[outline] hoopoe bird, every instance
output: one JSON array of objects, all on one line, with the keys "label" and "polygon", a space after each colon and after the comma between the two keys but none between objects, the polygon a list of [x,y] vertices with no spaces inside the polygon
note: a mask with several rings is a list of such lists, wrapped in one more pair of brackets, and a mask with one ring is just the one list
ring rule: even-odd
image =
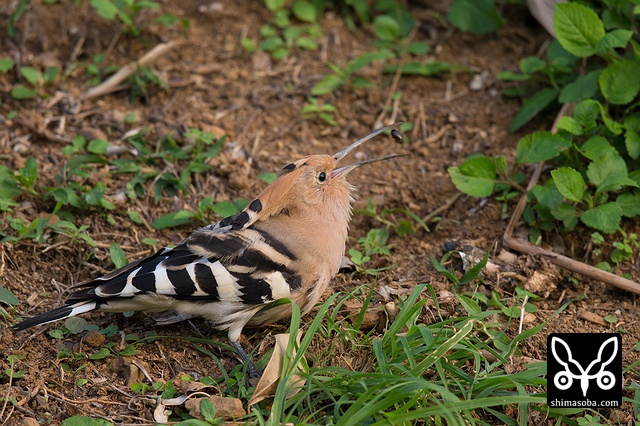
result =
[{"label": "hoopoe bird", "polygon": [[[253,368],[238,341],[245,325],[258,326],[277,321],[291,315],[289,304],[276,304],[278,300],[286,298],[299,305],[303,314],[308,313],[317,302],[340,267],[344,252],[350,219],[353,187],[346,180],[348,173],[361,166],[398,157],[406,154],[394,154],[358,162],[338,168],[338,162],[363,143],[390,129],[393,124],[373,132],[333,155],[311,155],[282,167],[278,178],[261,192],[242,212],[197,230],[173,248],[163,248],[154,254],[131,263],[104,276],[76,285],[63,306],[14,325],[16,331],[93,311],[117,312],[134,311],[158,312],[173,311],[182,319],[197,316],[210,320],[214,329],[228,332],[228,339],[243,361]],[[400,133],[394,129],[391,134],[396,140],[401,139]]]}]

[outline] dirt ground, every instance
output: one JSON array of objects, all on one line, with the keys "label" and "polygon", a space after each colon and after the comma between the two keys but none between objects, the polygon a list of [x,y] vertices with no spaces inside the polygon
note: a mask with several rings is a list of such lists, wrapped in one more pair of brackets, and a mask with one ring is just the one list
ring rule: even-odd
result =
[{"label": "dirt ground", "polygon": [[[88,62],[98,53],[105,53],[104,65],[123,66],[163,42],[180,42],[151,66],[169,83],[170,91],[153,88],[146,98],[132,104],[127,89],[82,102],[79,97],[89,88],[86,72],[80,67],[46,89],[50,96],[18,103],[8,95],[15,76],[0,74],[0,161],[17,171],[33,155],[39,164],[39,187],[55,186],[54,177],[66,160],[61,150],[76,134],[104,138],[116,144],[131,129],[145,127],[158,136],[170,133],[178,137],[191,127],[229,136],[212,172],[195,177],[192,191],[154,203],[153,196],[121,201],[113,213],[117,224],[109,224],[103,211],[74,211],[74,220],[89,225],[87,232],[98,244],[93,248],[53,236],[43,245],[28,241],[0,246],[0,284],[20,298],[15,315],[25,317],[46,311],[63,301],[67,287],[112,269],[108,246],[117,241],[131,260],[152,252],[141,240],[155,237],[160,245],[177,243],[192,230],[187,226],[161,231],[131,223],[126,210],[137,210],[147,223],[166,213],[194,206],[206,195],[218,200],[252,199],[266,184],[257,175],[274,171],[306,154],[333,153],[371,130],[377,122],[404,121],[414,123],[406,144],[399,146],[389,138],[379,138],[360,149],[368,156],[405,152],[410,155],[378,167],[364,167],[350,178],[359,190],[355,208],[363,208],[370,197],[378,208],[406,208],[422,218],[445,205],[458,193],[445,171],[472,153],[513,157],[515,145],[523,133],[550,128],[553,114],[533,121],[519,134],[509,134],[508,124],[519,108],[519,101],[501,96],[503,84],[494,77],[501,70],[516,70],[519,58],[537,54],[550,38],[524,10],[507,9],[508,24],[494,35],[473,36],[454,30],[445,23],[446,6],[420,2],[409,6],[420,25],[414,39],[429,42],[432,58],[469,69],[433,77],[405,76],[398,81],[399,102],[388,104],[393,75],[382,75],[377,63],[363,70],[362,75],[375,80],[377,89],[357,90],[342,89],[323,99],[337,107],[336,126],[302,118],[300,112],[313,84],[329,72],[326,62],[341,64],[369,50],[375,37],[370,26],[352,33],[338,14],[329,11],[321,20],[323,34],[318,51],[295,50],[287,60],[273,60],[263,52],[247,53],[239,43],[243,36],[259,43],[259,27],[271,17],[260,1],[191,1],[163,3],[162,12],[189,19],[191,29],[151,25],[138,38],[123,33],[121,26],[98,17],[87,2],[62,0],[50,6],[34,0],[17,25],[21,38],[16,43],[2,33],[0,56],[16,58],[23,66],[68,68],[73,61]],[[118,422],[140,424],[152,422],[153,405],[135,398],[121,371],[127,367],[105,360],[71,364],[71,371],[64,371],[56,355],[62,350],[95,352],[85,333],[56,340],[48,335],[49,326],[31,332],[13,333],[5,320],[0,326],[0,368],[8,368],[7,355],[26,355],[15,367],[26,373],[10,386],[6,375],[0,381],[0,397],[19,401],[4,408],[0,420],[15,425],[28,416],[54,425],[73,414],[100,416]],[[547,333],[622,329],[625,366],[638,359],[634,347],[640,338],[639,314],[635,296],[569,273],[524,255],[508,261],[512,276],[487,278],[487,292],[494,289],[507,298],[520,277],[540,276],[538,311],[523,324],[526,329],[547,320],[569,298],[581,298],[549,323],[545,331],[521,345],[523,356],[544,361]],[[433,267],[429,257],[441,258],[445,242],[465,243],[499,256],[500,240],[515,204],[463,196],[438,214],[439,222],[430,223],[431,231],[402,237],[392,234],[391,269],[381,274],[373,285],[407,290],[420,283],[431,283],[440,294],[452,287]],[[184,372],[198,377],[219,375],[219,367],[184,340],[161,339],[140,346],[133,359],[143,364],[154,380],[178,380]],[[86,318],[101,329],[115,323],[118,330],[143,336],[152,329],[166,336],[208,334],[205,322],[195,321],[198,332],[185,323],[157,329],[151,317],[92,314]],[[573,234],[552,235],[553,248],[573,257],[596,263],[588,248],[588,233],[581,229]],[[55,202],[26,196],[13,215],[31,220],[51,212]],[[89,183],[105,182],[111,200],[119,200],[128,175],[111,175],[105,170],[89,178]],[[351,227],[348,247],[355,247],[358,238],[380,223],[356,214]],[[261,344],[257,358],[273,344],[268,332],[258,330],[244,335],[247,348]],[[343,273],[334,280],[333,289],[350,289],[372,279]],[[602,325],[581,319],[581,311],[618,317],[616,324]],[[18,1],[6,1],[0,7],[0,28],[6,27]],[[631,404],[627,404],[610,418],[620,425],[632,420]],[[231,353],[210,347],[230,370],[237,362]],[[618,272],[638,278],[635,257]],[[140,120],[129,126],[122,118],[134,111]],[[474,76],[481,76],[481,87],[469,88]],[[355,355],[350,365],[367,365]],[[106,338],[120,345],[121,334]],[[19,113],[13,121],[6,118],[11,110]],[[148,23],[154,16],[139,17]],[[88,383],[76,386],[81,377]]]}]

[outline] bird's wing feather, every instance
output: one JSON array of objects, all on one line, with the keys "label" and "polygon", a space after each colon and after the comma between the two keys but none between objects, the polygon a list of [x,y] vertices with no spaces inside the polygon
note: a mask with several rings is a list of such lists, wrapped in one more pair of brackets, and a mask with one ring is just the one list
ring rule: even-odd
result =
[{"label": "bird's wing feather", "polygon": [[301,286],[301,278],[289,267],[296,257],[285,246],[265,231],[250,227],[233,231],[233,225],[239,214],[211,226],[199,229],[173,249],[163,249],[152,255],[132,263],[103,277],[79,285],[76,292],[71,295],[67,303],[72,304],[82,300],[106,300],[116,298],[131,298],[141,294],[155,293],[183,300],[191,300],[235,302],[251,305],[269,303],[280,298],[289,297],[290,292]]}]

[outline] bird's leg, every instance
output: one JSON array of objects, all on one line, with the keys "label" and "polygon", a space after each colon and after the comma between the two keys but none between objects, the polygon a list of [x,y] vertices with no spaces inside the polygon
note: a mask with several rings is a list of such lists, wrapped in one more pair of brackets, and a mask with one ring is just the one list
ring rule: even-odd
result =
[{"label": "bird's leg", "polygon": [[253,364],[239,342],[234,340],[231,344],[242,361],[246,366],[250,378],[261,378],[262,374]]}]

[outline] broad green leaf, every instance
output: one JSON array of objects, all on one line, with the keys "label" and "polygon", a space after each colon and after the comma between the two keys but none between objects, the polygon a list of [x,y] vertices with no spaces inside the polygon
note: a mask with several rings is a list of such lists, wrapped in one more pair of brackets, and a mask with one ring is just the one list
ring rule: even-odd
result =
[{"label": "broad green leaf", "polygon": [[265,39],[258,45],[259,49],[266,52],[270,52],[275,50],[284,46],[285,42],[280,36],[273,36]]},{"label": "broad green leaf", "polygon": [[36,86],[42,82],[42,78],[41,74],[38,70],[33,67],[25,66],[20,69],[21,74],[32,86]]},{"label": "broad green leaf", "polygon": [[596,53],[598,44],[605,34],[604,25],[596,13],[591,9],[581,4],[575,3],[564,3],[560,4],[556,4],[553,19],[553,26],[556,37],[562,46],[571,53],[579,57],[585,57],[590,56]]},{"label": "broad green leaf", "polygon": [[323,78],[315,84],[311,91],[311,96],[318,96],[327,94],[332,92],[339,88],[343,83],[343,79],[339,76],[335,74],[328,74]]},{"label": "broad green leaf", "polygon": [[574,81],[564,86],[560,92],[558,99],[560,103],[576,103],[584,99],[592,98],[597,93],[598,87],[598,83],[602,70],[598,69],[587,74],[578,76]]},{"label": "broad green leaf", "polygon": [[110,255],[111,259],[114,264],[116,269],[118,269],[124,266],[129,263],[122,248],[116,243],[112,243],[110,247]]},{"label": "broad green leaf", "polygon": [[531,191],[539,203],[544,206],[552,210],[558,208],[562,202],[563,198],[562,194],[558,191],[554,184],[553,179],[549,179],[542,185],[537,185],[533,187]]},{"label": "broad green leaf", "polygon": [[15,65],[15,61],[11,59],[7,58],[0,58],[0,71],[1,73],[5,73],[11,70]]},{"label": "broad green leaf", "polygon": [[552,215],[555,219],[563,222],[563,227],[568,230],[573,228],[577,225],[578,221],[578,213],[574,206],[566,203],[562,203],[557,209],[552,209],[551,212]]},{"label": "broad green leaf", "polygon": [[580,148],[580,150],[584,156],[593,161],[594,160],[608,153],[618,155],[618,153],[615,149],[609,142],[605,137],[597,135],[592,137],[583,144]]},{"label": "broad green leaf", "polygon": [[637,95],[640,88],[640,61],[636,60],[621,60],[611,64],[604,69],[599,79],[600,88],[607,101],[613,104],[622,105],[630,103]]},{"label": "broad green leaf", "polygon": [[18,84],[12,88],[11,93],[12,98],[19,100],[31,99],[37,95],[37,91],[33,89],[28,88],[24,85]]},{"label": "broad green leaf", "polygon": [[573,135],[581,135],[583,132],[582,128],[578,122],[574,118],[566,116],[562,116],[557,122],[557,128],[561,130],[565,130]]},{"label": "broad green leaf", "polygon": [[179,226],[190,223],[192,218],[196,213],[186,210],[182,210],[182,211],[166,214],[158,218],[151,223],[152,227],[159,230],[164,228],[171,227]]},{"label": "broad green leaf", "polygon": [[494,1],[488,0],[454,0],[447,15],[447,20],[457,27],[466,32],[477,34],[484,34],[492,32],[503,26],[503,21],[498,12]]},{"label": "broad green leaf", "polygon": [[533,74],[546,68],[547,65],[545,61],[534,56],[530,56],[532,57],[527,57],[520,60],[519,67],[522,72],[526,74]]},{"label": "broad green leaf", "polygon": [[583,178],[579,172],[572,168],[566,167],[562,167],[551,171],[551,174],[556,187],[561,194],[570,201],[578,202],[582,202],[585,189],[585,183]]},{"label": "broad green leaf", "polygon": [[231,216],[239,212],[236,207],[232,202],[226,201],[222,201],[217,203],[213,205],[213,210],[216,214],[220,216],[225,217]]},{"label": "broad green leaf", "polygon": [[99,16],[108,20],[114,20],[117,15],[119,11],[117,7],[112,0],[90,0],[90,5],[95,9]]},{"label": "broad green leaf", "polygon": [[468,159],[459,167],[450,167],[448,171],[455,186],[461,191],[469,195],[480,197],[486,197],[492,194],[496,177],[496,167],[492,160],[483,156]]},{"label": "broad green leaf", "polygon": [[567,68],[571,69],[578,62],[579,58],[569,52],[559,43],[557,39],[553,39],[547,48],[546,55],[550,63],[557,67],[562,68]]},{"label": "broad green leaf", "polygon": [[526,100],[510,124],[509,130],[514,133],[534,117],[542,111],[552,102],[557,98],[558,92],[556,88],[546,88],[541,90]]},{"label": "broad green leaf", "polygon": [[80,317],[70,317],[64,320],[64,325],[67,330],[73,334],[78,334],[84,332],[88,323],[86,320]]},{"label": "broad green leaf", "polygon": [[272,172],[268,172],[259,175],[258,178],[263,181],[269,184],[273,183],[277,178],[278,177],[277,173]]},{"label": "broad green leaf", "polygon": [[606,50],[611,49],[622,48],[626,47],[629,41],[633,35],[633,32],[625,29],[617,28],[605,34],[605,36],[601,39],[596,47],[596,50],[601,53],[606,53]]},{"label": "broad green leaf", "polygon": [[640,155],[640,134],[633,130],[627,129],[625,133],[625,144],[627,151],[629,155],[632,159],[637,160]]},{"label": "broad green leaf", "polygon": [[596,120],[599,114],[599,105],[597,101],[590,99],[581,102],[577,104],[574,110],[573,117],[586,131],[592,129],[597,126]]},{"label": "broad green leaf", "polygon": [[98,360],[103,359],[108,357],[112,354],[110,353],[109,349],[102,347],[104,348],[100,348],[95,354],[89,355],[89,359],[94,360]]},{"label": "broad green leaf", "polygon": [[265,6],[271,11],[276,11],[283,8],[285,4],[286,0],[265,0]]},{"label": "broad green leaf", "polygon": [[318,45],[315,41],[308,37],[300,37],[295,40],[295,46],[307,50],[316,50],[318,49]]},{"label": "broad green leaf", "polygon": [[0,302],[3,302],[7,304],[15,306],[19,304],[20,303],[16,296],[10,291],[4,287],[0,286]]},{"label": "broad green leaf", "polygon": [[425,55],[429,52],[430,48],[430,46],[427,42],[421,41],[414,41],[409,44],[406,49],[406,53],[413,55]]},{"label": "broad green leaf", "polygon": [[133,210],[129,210],[128,213],[130,220],[137,224],[143,224],[144,222],[141,217],[138,211]]},{"label": "broad green leaf", "polygon": [[345,73],[349,75],[362,68],[368,65],[377,60],[385,61],[386,60],[394,57],[393,52],[386,50],[374,51],[365,53],[361,55],[349,62],[345,69]]},{"label": "broad green leaf", "polygon": [[203,398],[201,401],[200,406],[201,413],[205,420],[213,425],[216,417],[216,410],[214,405],[211,400],[207,398]]},{"label": "broad green leaf", "polygon": [[393,41],[397,40],[400,36],[400,25],[398,21],[392,17],[387,15],[379,15],[374,18],[373,26],[375,34],[378,39],[385,41]]},{"label": "broad green leaf", "polygon": [[620,194],[616,199],[616,203],[621,207],[623,216],[630,218],[637,217],[640,213],[640,192],[636,191],[632,194],[628,193]]},{"label": "broad green leaf", "polygon": [[598,102],[596,102],[600,112],[600,116],[605,125],[609,131],[615,135],[620,135],[623,131],[622,124],[612,119],[609,115],[608,109]]},{"label": "broad green leaf", "polygon": [[635,182],[628,178],[628,170],[625,162],[617,153],[611,152],[606,152],[605,154],[597,158],[589,164],[586,174],[591,183],[597,186],[597,192],[601,192],[607,190],[616,190],[623,186],[636,186]]},{"label": "broad green leaf", "polygon": [[536,132],[527,135],[520,139],[517,145],[516,158],[519,163],[533,163],[547,160],[556,157],[562,151],[572,145],[570,141],[556,134],[549,132]]},{"label": "broad green leaf", "polygon": [[87,146],[87,151],[94,154],[105,154],[109,145],[109,144],[106,140],[100,139],[94,139],[90,141],[89,142]]},{"label": "broad green leaf", "polygon": [[300,21],[312,23],[317,21],[317,11],[315,7],[309,2],[305,0],[295,0],[292,5],[292,12]]},{"label": "broad green leaf", "polygon": [[580,219],[586,225],[599,231],[610,233],[614,232],[617,230],[623,214],[621,207],[615,202],[610,202],[588,210],[583,213]]},{"label": "broad green leaf", "polygon": [[466,310],[468,314],[472,316],[480,313],[482,310],[479,305],[476,301],[466,296],[460,295],[456,295],[462,307]]},{"label": "broad green leaf", "polygon": [[19,170],[18,178],[21,183],[27,188],[32,188],[38,176],[37,163],[34,157],[31,155],[23,167]]}]

